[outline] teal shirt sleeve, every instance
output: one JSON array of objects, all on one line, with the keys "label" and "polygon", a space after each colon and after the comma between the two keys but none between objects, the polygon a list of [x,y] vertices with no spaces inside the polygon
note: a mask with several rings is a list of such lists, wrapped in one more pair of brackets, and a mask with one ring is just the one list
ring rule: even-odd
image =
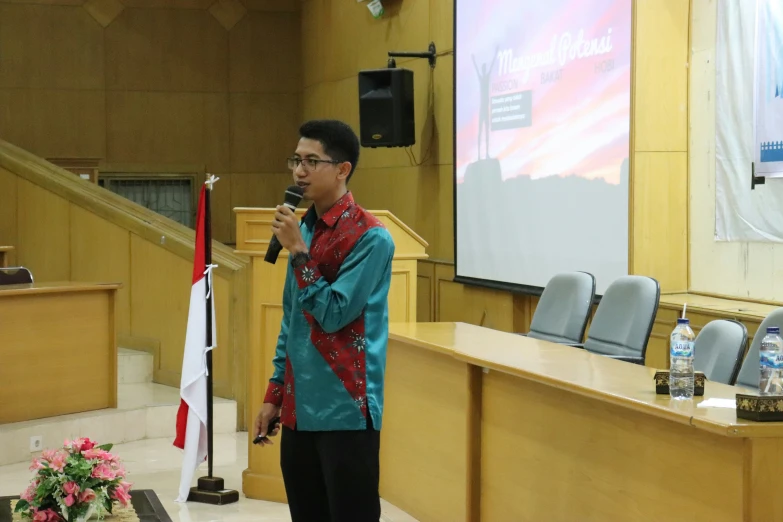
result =
[{"label": "teal shirt sleeve", "polygon": [[296,277],[300,290],[298,302],[302,309],[312,315],[326,333],[333,333],[339,331],[357,318],[365,307],[370,296],[390,268],[394,252],[394,244],[390,234],[385,228],[377,227],[366,231],[356,243],[341,265],[335,281],[330,284],[321,274],[317,262],[313,260],[295,270]]},{"label": "teal shirt sleeve", "polygon": [[273,375],[270,380],[264,402],[273,403],[281,407],[283,397],[282,388],[284,384],[284,380],[286,365],[286,356],[292,298],[293,291],[292,286],[294,278],[290,263],[289,263],[284,287],[283,298],[283,317],[281,322],[281,326],[273,359],[274,371]]}]

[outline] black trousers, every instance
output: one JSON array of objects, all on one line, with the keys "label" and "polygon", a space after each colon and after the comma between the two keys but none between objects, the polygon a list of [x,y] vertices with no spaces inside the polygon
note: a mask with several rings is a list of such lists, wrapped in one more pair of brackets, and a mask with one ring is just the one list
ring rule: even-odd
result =
[{"label": "black trousers", "polygon": [[360,431],[331,431],[312,432],[292,430],[283,426],[281,440],[281,466],[292,522],[378,522],[381,514],[379,491],[379,462],[380,432],[373,429],[368,414],[368,429]]}]

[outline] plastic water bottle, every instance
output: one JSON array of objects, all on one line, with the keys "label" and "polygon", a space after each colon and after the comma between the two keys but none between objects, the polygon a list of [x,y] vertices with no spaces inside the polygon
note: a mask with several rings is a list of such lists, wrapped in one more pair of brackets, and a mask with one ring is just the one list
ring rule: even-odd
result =
[{"label": "plastic water bottle", "polygon": [[761,343],[760,350],[760,372],[759,391],[761,395],[783,395],[783,340],[780,336],[780,331],[779,327],[768,327],[767,332]]},{"label": "plastic water bottle", "polygon": [[694,395],[694,368],[693,364],[694,354],[694,343],[695,335],[689,325],[689,320],[685,318],[679,318],[670,338],[670,371],[669,378],[670,396],[674,399],[691,399]]}]

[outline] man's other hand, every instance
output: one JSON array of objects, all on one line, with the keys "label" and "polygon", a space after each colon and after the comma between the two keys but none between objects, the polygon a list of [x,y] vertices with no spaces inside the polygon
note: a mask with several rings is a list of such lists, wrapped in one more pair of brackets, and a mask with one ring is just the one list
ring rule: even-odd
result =
[{"label": "man's other hand", "polygon": [[[269,403],[264,403],[255,421],[254,428],[254,439],[259,436],[264,437],[273,436],[277,435],[280,429],[280,424],[273,426],[269,426],[269,422],[276,417],[279,417],[281,409],[273,404]],[[267,438],[258,443],[260,445],[273,444],[273,442]]]}]

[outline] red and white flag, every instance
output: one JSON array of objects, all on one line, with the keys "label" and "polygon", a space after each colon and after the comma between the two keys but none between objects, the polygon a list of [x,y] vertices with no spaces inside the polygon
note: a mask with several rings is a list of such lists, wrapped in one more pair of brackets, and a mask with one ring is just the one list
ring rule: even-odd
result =
[{"label": "red and white flag", "polygon": [[181,401],[176,420],[176,436],[174,445],[184,451],[178,502],[186,502],[196,468],[207,459],[208,440],[207,423],[207,376],[206,353],[215,346],[216,334],[214,300],[212,300],[212,340],[207,344],[206,319],[207,290],[212,284],[211,271],[214,266],[206,267],[205,244],[205,198],[206,184],[201,189],[197,213],[193,276],[181,378]]}]

